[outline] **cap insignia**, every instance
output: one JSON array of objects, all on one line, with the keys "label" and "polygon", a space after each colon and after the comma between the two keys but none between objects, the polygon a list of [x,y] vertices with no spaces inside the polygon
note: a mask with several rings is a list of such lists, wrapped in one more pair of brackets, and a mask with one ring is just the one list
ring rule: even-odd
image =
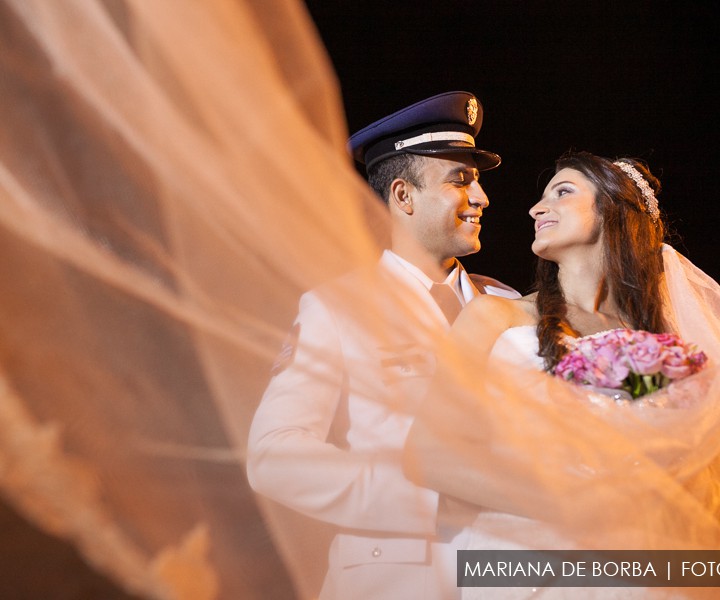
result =
[{"label": "cap insignia", "polygon": [[472,126],[476,121],[478,113],[478,104],[477,99],[473,97],[467,101],[466,109],[468,124]]}]

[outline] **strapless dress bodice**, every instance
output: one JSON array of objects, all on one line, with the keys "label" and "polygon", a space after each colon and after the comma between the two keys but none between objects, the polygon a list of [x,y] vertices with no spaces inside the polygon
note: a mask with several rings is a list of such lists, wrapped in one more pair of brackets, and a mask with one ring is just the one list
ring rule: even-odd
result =
[{"label": "strapless dress bodice", "polygon": [[530,369],[543,370],[543,359],[538,356],[538,339],[536,333],[536,328],[533,324],[508,328],[502,332],[493,346],[490,355],[491,359],[501,360],[511,364]]}]

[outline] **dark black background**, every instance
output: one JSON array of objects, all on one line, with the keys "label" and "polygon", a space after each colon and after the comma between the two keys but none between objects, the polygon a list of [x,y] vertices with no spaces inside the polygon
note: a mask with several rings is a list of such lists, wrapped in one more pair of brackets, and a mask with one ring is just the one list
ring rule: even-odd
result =
[{"label": "dark black background", "polygon": [[715,250],[715,235],[720,226],[717,207],[718,121],[718,23],[713,1],[636,1],[440,0],[429,2],[398,0],[348,2],[324,0],[307,0],[307,4],[335,67],[342,90],[349,131],[356,130],[389,113],[434,94],[456,89],[475,92],[485,108],[484,122],[477,144],[503,156],[502,167],[481,177],[492,205],[483,217],[482,252],[463,260],[469,270],[493,275],[525,292],[532,282],[534,260],[530,250],[532,223],[526,212],[539,197],[555,159],[568,149],[587,150],[608,157],[627,155],[643,158],[664,184],[660,203],[675,234],[668,241],[716,279],[720,278],[720,258]]}]

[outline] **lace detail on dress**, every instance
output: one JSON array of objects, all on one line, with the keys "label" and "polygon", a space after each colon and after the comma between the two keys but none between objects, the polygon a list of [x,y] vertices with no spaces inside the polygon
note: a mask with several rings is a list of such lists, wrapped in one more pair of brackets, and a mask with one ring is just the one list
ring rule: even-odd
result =
[{"label": "lace detail on dress", "polygon": [[592,339],[600,337],[614,331],[620,331],[628,328],[622,327],[617,327],[615,328],[610,328],[606,329],[579,337],[575,337],[567,335],[563,337],[563,343],[569,348],[573,348],[582,340]]}]

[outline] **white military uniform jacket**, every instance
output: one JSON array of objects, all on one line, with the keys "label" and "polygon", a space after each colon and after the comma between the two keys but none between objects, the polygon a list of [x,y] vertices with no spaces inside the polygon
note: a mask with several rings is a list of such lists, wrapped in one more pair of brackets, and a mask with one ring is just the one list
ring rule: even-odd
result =
[{"label": "white military uniform jacket", "polygon": [[[415,485],[405,478],[401,465],[402,451],[417,403],[422,400],[435,367],[431,333],[446,330],[450,326],[429,292],[430,280],[415,267],[386,250],[375,275],[402,288],[407,307],[398,306],[397,299],[382,298],[362,311],[376,311],[373,328],[344,311],[338,290],[368,283],[356,274],[350,274],[329,285],[303,295],[292,335],[296,338],[284,351],[284,368],[273,377],[261,401],[250,430],[247,466],[249,481],[254,490],[301,513],[339,527],[330,550],[329,565],[321,599],[403,600],[455,598],[455,545],[438,537],[437,524],[438,493]],[[479,292],[459,263],[452,275],[455,289],[464,304]],[[519,298],[519,293],[490,278],[479,278],[484,292]],[[412,325],[403,316],[411,309],[413,316]]]}]

